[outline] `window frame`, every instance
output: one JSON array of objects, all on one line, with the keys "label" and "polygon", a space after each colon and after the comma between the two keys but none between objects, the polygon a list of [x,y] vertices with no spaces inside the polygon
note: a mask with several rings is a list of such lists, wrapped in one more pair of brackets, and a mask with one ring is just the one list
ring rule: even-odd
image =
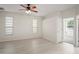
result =
[{"label": "window frame", "polygon": [[12,35],[13,33],[13,17],[11,16],[5,16],[5,34],[8,35]]},{"label": "window frame", "polygon": [[33,28],[33,33],[37,33],[38,31],[38,20],[37,19],[33,19],[33,24],[32,24],[33,26],[32,30]]}]

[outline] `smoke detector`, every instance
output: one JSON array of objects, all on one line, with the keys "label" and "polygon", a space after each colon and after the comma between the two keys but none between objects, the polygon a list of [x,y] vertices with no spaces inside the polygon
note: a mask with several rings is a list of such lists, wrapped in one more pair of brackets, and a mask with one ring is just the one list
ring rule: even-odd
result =
[{"label": "smoke detector", "polygon": [[4,11],[4,8],[0,7],[0,11]]}]

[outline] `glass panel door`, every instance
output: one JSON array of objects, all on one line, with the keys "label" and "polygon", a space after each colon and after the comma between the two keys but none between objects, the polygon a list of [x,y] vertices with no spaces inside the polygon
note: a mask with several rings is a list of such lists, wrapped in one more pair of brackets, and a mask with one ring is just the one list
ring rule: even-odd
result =
[{"label": "glass panel door", "polygon": [[69,43],[72,44],[74,43],[74,23],[75,25],[74,21],[74,17],[69,17],[71,18],[63,18],[63,42]]}]

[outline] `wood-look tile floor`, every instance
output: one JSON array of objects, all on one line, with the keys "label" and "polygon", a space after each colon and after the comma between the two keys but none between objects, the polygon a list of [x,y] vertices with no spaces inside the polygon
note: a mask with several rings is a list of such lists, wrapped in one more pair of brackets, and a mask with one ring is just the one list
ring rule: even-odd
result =
[{"label": "wood-look tile floor", "polygon": [[54,44],[53,43],[48,41],[44,39],[25,39],[27,40],[22,40],[10,41],[4,42],[0,42],[0,54],[66,54],[79,53],[79,48],[77,47],[78,48],[75,47],[71,44],[66,43]]}]

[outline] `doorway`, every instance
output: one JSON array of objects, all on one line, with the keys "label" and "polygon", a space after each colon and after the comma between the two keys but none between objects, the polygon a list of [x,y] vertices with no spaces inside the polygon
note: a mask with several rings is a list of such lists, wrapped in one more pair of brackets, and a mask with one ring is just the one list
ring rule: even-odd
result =
[{"label": "doorway", "polygon": [[74,17],[69,17],[67,18],[63,18],[63,42],[70,43],[70,44],[74,44],[74,26],[75,24]]}]

